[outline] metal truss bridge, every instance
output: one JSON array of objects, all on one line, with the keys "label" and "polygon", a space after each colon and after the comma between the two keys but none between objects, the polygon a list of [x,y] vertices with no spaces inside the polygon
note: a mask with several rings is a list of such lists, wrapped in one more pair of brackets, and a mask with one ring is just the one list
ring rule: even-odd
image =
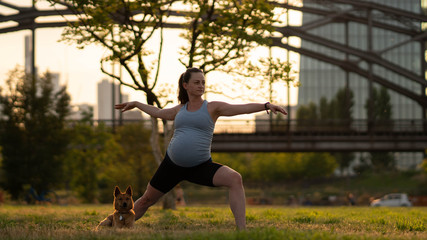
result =
[{"label": "metal truss bridge", "polygon": [[[316,124],[303,126],[288,120],[286,127],[282,126],[274,131],[256,131],[249,133],[224,132],[215,134],[212,151],[424,151],[427,147],[427,98],[426,94],[427,84],[425,77],[427,66],[424,54],[420,54],[421,68],[419,72],[413,72],[389,60],[385,56],[389,51],[414,42],[420,43],[421,53],[426,53],[427,32],[422,29],[421,25],[427,21],[427,16],[421,13],[416,13],[372,2],[360,0],[305,0],[301,1],[272,1],[276,8],[296,11],[319,16],[316,21],[304,23],[299,26],[277,26],[276,30],[277,36],[271,38],[273,46],[283,48],[338,67],[347,72],[356,74],[366,79],[371,83],[376,83],[419,104],[423,111],[422,119],[406,120],[402,122],[396,121],[392,123],[393,128],[377,129],[370,127],[371,119],[354,121],[351,128],[316,128]],[[39,10],[36,6],[22,7],[14,1],[0,1],[0,6],[14,13],[3,13],[0,7],[0,34],[30,29],[33,33],[33,47],[35,40],[35,29],[42,28],[63,27],[68,25],[68,21],[58,17],[63,16],[71,17],[76,14],[64,2],[53,7],[47,7]],[[328,39],[312,34],[310,30],[337,23],[357,23],[366,26],[369,47],[374,41],[373,29],[380,29],[404,36],[404,40],[374,52],[370,46],[367,50],[349,46],[348,44]],[[295,46],[287,42],[287,38],[294,36],[338,53],[338,56],[316,52],[302,46]],[[184,11],[170,11],[171,19],[167,19],[163,26],[167,28],[185,28],[186,24],[176,18],[184,18],[188,13]],[[373,65],[380,66],[386,71],[399,76],[403,84],[396,83],[376,74],[372,70]],[[415,84],[420,87],[416,89],[406,87],[405,83]],[[53,21],[51,17],[57,17]]]},{"label": "metal truss bridge", "polygon": [[212,146],[212,151],[217,152],[424,152],[427,148],[427,132],[423,130],[426,123],[422,121],[404,120],[397,120],[378,123],[375,127],[369,127],[368,120],[352,120],[351,124],[349,125],[343,121],[305,121],[303,122],[296,120],[291,121],[289,126],[287,121],[272,124],[267,120],[259,121],[235,120],[219,120],[216,125]]}]

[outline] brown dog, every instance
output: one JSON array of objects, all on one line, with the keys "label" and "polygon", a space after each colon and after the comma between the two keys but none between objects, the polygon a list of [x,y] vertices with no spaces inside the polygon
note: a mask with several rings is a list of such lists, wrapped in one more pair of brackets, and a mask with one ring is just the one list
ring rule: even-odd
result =
[{"label": "brown dog", "polygon": [[126,227],[128,228],[133,227],[135,220],[135,213],[133,209],[134,203],[132,197],[132,190],[131,186],[128,186],[125,193],[121,192],[118,186],[116,186],[114,192],[114,200],[113,204],[115,208],[114,213],[110,215],[98,224],[97,228],[105,226],[109,226],[121,228]]}]

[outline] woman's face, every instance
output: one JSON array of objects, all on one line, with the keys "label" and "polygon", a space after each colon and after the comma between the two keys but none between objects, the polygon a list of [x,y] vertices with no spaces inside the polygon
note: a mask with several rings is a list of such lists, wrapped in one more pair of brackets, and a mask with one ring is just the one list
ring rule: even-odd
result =
[{"label": "woman's face", "polygon": [[187,90],[188,94],[201,96],[202,95],[204,94],[205,90],[205,78],[203,73],[199,72],[193,72],[195,73],[191,73],[191,76],[188,83],[183,83],[184,88]]}]

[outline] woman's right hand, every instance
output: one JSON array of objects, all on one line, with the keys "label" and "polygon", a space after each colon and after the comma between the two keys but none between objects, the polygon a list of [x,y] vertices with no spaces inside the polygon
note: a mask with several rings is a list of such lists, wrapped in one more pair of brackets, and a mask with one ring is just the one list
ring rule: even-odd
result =
[{"label": "woman's right hand", "polygon": [[124,112],[132,109],[136,107],[136,102],[127,102],[123,103],[117,104],[115,106],[115,109],[121,109],[122,112]]}]

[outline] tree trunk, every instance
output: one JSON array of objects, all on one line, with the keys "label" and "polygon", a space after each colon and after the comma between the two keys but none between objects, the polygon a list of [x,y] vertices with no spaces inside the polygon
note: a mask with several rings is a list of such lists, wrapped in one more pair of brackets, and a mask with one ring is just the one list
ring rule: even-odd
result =
[{"label": "tree trunk", "polygon": [[158,165],[160,165],[163,159],[163,155],[160,148],[159,143],[159,131],[158,127],[157,118],[151,117],[151,125],[152,129],[150,139],[150,143],[155,160]]}]

